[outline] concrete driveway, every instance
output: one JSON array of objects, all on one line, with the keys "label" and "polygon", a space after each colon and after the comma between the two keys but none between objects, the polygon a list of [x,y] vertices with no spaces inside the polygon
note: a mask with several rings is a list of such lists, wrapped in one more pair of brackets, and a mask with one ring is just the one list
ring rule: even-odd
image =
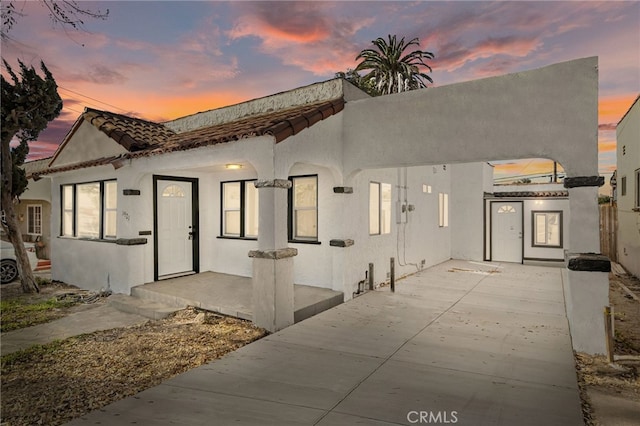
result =
[{"label": "concrete driveway", "polygon": [[74,425],[104,424],[185,425],[319,425],[448,424],[471,425],[583,425],[574,363],[564,306],[560,268],[449,261],[397,282],[395,295],[384,289],[369,293],[251,344],[221,359],[178,376],[137,395],[118,402],[70,423]]}]

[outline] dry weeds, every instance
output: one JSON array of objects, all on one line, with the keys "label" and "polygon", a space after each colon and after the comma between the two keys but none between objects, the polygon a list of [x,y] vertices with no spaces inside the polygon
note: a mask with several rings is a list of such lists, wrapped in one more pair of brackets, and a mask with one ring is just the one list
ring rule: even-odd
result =
[{"label": "dry weeds", "polygon": [[[576,365],[584,418],[586,426],[595,426],[601,424],[596,413],[594,414],[589,396],[589,392],[594,390],[631,400],[640,401],[640,359],[628,360],[619,360],[611,365],[604,356],[593,356],[581,353],[575,353]],[[629,296],[616,283],[620,281],[636,293],[640,295],[640,280],[630,276],[618,276],[610,274],[610,303],[614,310],[615,336],[615,356],[628,355],[635,356],[640,355],[640,303]]]},{"label": "dry weeds", "polygon": [[222,316],[189,307],[164,320],[153,321],[137,326],[109,330],[78,336],[46,345],[38,346],[3,357],[1,373],[2,379],[2,421],[12,426],[25,425],[58,425],[89,412],[158,384],[171,377],[218,358],[265,335],[265,331],[246,321]]}]

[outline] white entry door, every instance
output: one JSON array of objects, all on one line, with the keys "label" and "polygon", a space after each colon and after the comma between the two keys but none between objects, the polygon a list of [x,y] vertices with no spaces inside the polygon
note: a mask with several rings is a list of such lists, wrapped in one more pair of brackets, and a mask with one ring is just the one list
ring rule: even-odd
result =
[{"label": "white entry door", "polygon": [[158,179],[156,193],[157,247],[157,278],[161,279],[183,274],[194,272],[194,245],[197,231],[194,227],[193,220],[193,184],[189,181],[162,180]]},{"label": "white entry door", "polygon": [[523,259],[523,240],[523,214],[522,210],[523,206],[523,202],[492,202],[491,207],[491,260],[495,261],[514,262],[521,263]]}]

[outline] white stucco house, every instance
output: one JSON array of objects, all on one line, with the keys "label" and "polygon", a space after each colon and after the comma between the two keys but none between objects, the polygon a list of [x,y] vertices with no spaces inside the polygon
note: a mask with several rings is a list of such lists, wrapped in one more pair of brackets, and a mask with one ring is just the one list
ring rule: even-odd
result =
[{"label": "white stucco house", "polygon": [[[572,236],[561,243],[553,237],[551,251],[523,252],[522,257],[565,259],[567,309],[576,348],[589,352],[605,352],[601,310],[608,302],[606,260],[580,255],[599,251],[597,189],[602,184],[597,165],[597,58],[586,58],[525,72],[375,98],[371,98],[347,82],[337,79],[159,124],[90,108],[82,113],[41,175],[52,178],[52,278],[87,288],[111,287],[115,292],[130,293],[131,287],[184,274],[212,271],[252,277],[254,322],[273,331],[293,324],[293,283],[324,287],[343,292],[345,300],[350,298],[371,262],[375,265],[375,283],[386,281],[391,256],[396,258],[396,275],[407,274],[452,258],[492,261],[497,255],[487,223],[495,196],[488,161],[544,157],[560,162],[567,174],[563,188],[569,209],[548,205],[543,212],[562,212],[562,229]],[[537,218],[530,208],[524,217],[534,221],[557,220],[559,216]]]},{"label": "white stucco house", "polygon": [[616,190],[618,222],[618,245],[617,249],[619,262],[633,275],[640,278],[640,96],[638,96],[618,124],[616,128],[617,144],[617,186]]}]

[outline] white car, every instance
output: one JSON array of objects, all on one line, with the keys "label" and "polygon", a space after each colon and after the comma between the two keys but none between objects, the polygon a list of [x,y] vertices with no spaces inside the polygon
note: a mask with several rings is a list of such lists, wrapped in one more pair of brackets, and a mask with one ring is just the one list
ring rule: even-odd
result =
[{"label": "white car", "polygon": [[[5,284],[11,282],[17,278],[19,274],[19,270],[17,264],[13,245],[7,241],[1,240],[1,261],[0,266],[1,284]],[[24,242],[31,267],[34,268],[38,265],[38,261],[34,244],[32,243]]]}]

